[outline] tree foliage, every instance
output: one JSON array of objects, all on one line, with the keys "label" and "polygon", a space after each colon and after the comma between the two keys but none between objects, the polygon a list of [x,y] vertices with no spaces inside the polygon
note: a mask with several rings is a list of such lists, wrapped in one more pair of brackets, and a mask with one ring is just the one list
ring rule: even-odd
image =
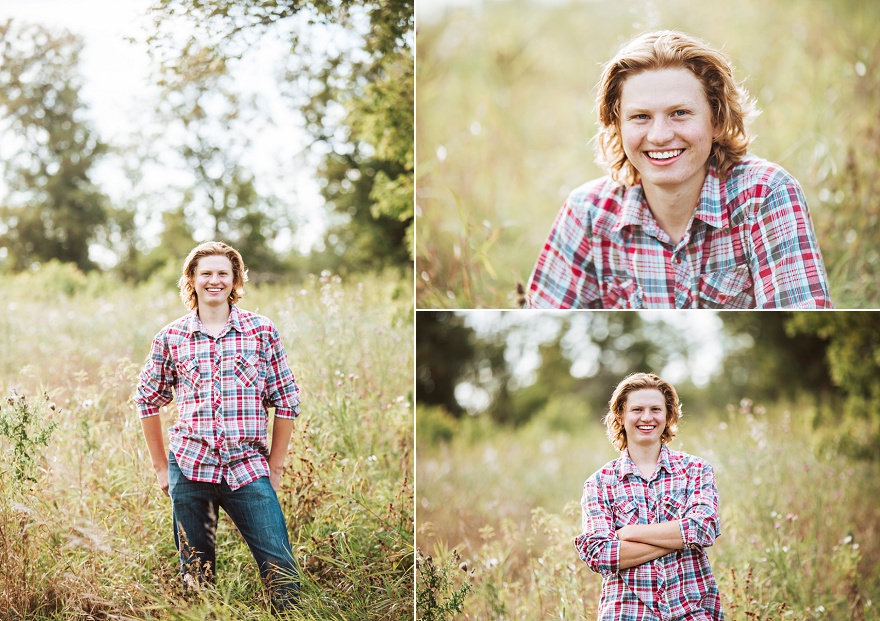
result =
[{"label": "tree foliage", "polygon": [[748,354],[757,384],[775,388],[770,394],[812,395],[817,405],[812,424],[832,428],[842,450],[856,457],[876,460],[880,443],[880,416],[877,407],[880,396],[880,317],[876,312],[836,312],[832,313],[792,312],[759,317],[763,326]]},{"label": "tree foliage", "polygon": [[[250,144],[247,131],[259,126],[256,103],[239,94],[224,62],[203,47],[189,46],[178,60],[175,71],[165,71],[160,82],[162,89],[158,112],[167,133],[162,138],[179,157],[180,169],[188,171],[190,182],[183,184],[177,212],[200,237],[226,241],[235,246],[247,259],[249,267],[259,272],[277,271],[279,260],[272,248],[272,242],[288,220],[274,206],[274,198],[258,191],[255,175],[248,169],[245,160]],[[176,224],[176,230],[168,232],[177,239],[185,227],[166,219],[165,225]]]},{"label": "tree foliage", "polygon": [[730,401],[737,401],[736,391],[747,387],[746,397],[755,400],[776,400],[782,398],[792,399],[807,394],[820,401],[832,395],[836,389],[831,377],[827,353],[828,337],[816,331],[796,334],[792,330],[792,323],[801,313],[779,312],[769,313],[756,311],[743,313],[721,313],[724,329],[731,343],[723,364],[723,380],[715,391]]},{"label": "tree foliage", "polygon": [[[845,395],[845,414],[873,425],[875,435],[880,433],[880,414],[877,407],[880,396],[880,316],[875,312],[837,312],[833,313],[792,313],[786,324],[786,332],[792,340],[818,340],[826,345],[824,360],[830,379]],[[880,434],[873,439],[880,439]]]},{"label": "tree foliage", "polygon": [[[577,411],[564,412],[555,424],[562,426],[601,420],[615,384],[627,374],[639,371],[659,371],[678,350],[674,342],[663,342],[652,328],[635,314],[604,312],[545,316],[533,315],[536,321],[519,322],[517,314],[499,315],[499,324],[495,330],[480,334],[465,324],[463,317],[447,312],[419,312],[417,316],[417,399],[420,403],[442,405],[452,414],[459,416],[466,410],[455,397],[456,386],[466,382],[488,395],[489,401],[483,412],[501,424],[522,425],[563,395],[577,405]],[[536,355],[538,359],[532,375],[520,367],[520,362]]]},{"label": "tree foliage", "polygon": [[[186,79],[186,69],[177,61],[198,48],[205,64],[225,63],[241,56],[254,41],[272,27],[288,26],[292,54],[285,60],[288,93],[303,113],[317,153],[321,154],[322,195],[333,212],[325,244],[329,252],[340,257],[339,264],[359,268],[411,264],[413,208],[413,127],[414,100],[412,43],[413,1],[395,0],[378,4],[364,0],[157,0],[153,6],[157,34],[149,41],[162,66]],[[176,20],[189,20],[196,33],[184,46],[181,54],[165,53],[170,34],[165,25]],[[307,43],[309,26],[317,24],[329,29],[333,44]]]},{"label": "tree foliage", "polygon": [[0,246],[6,249],[6,261],[11,269],[18,270],[54,259],[75,264],[85,271],[96,266],[89,255],[90,245],[100,239],[112,217],[113,211],[104,195],[91,179],[93,167],[108,148],[96,135],[86,117],[86,107],[80,97],[79,55],[82,48],[82,40],[69,33],[56,33],[38,25],[17,25],[9,21],[0,26],[0,112],[4,132],[15,151],[4,158],[4,176],[9,192],[0,206]]},{"label": "tree foliage", "polygon": [[472,370],[477,352],[474,341],[475,337],[473,330],[465,325],[462,317],[451,312],[416,312],[416,332],[417,336],[416,353],[416,396],[419,403],[443,406],[447,412],[458,416],[464,413],[464,409],[455,396],[455,389],[459,382]]}]

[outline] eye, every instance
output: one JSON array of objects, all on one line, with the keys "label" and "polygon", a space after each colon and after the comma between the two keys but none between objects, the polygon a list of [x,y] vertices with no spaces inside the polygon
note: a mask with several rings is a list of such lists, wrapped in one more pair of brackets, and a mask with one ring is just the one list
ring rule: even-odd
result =
[{"label": "eye", "polygon": [[677,110],[673,112],[673,116],[679,118],[681,118],[689,115],[690,113],[689,111],[685,110]]},{"label": "eye", "polygon": [[631,120],[647,120],[649,119],[649,115],[644,113],[639,113],[641,114],[637,114],[630,116]]}]

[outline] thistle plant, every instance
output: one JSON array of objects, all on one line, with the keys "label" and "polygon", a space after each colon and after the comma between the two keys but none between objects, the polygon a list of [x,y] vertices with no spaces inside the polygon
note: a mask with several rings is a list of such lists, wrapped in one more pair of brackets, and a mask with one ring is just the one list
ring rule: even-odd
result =
[{"label": "thistle plant", "polygon": [[22,489],[29,483],[36,483],[36,459],[40,451],[40,447],[46,447],[57,424],[55,421],[44,422],[44,410],[56,411],[56,407],[45,393],[42,402],[33,403],[28,401],[25,395],[20,395],[13,389],[4,404],[0,403],[0,444],[6,444],[11,451],[11,469],[7,469],[3,474],[12,473],[12,482],[15,487]]}]

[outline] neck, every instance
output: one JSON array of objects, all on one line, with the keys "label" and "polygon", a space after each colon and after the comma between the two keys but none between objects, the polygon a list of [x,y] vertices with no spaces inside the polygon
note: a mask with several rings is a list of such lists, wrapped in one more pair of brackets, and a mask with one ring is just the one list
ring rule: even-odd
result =
[{"label": "neck", "polygon": [[198,309],[198,315],[203,324],[207,326],[225,325],[227,321],[231,311],[229,304],[223,304],[216,306],[199,304]]},{"label": "neck", "polygon": [[670,188],[648,184],[643,184],[643,188],[648,205],[658,224],[662,230],[668,234],[674,246],[683,238],[689,222],[698,205],[703,183],[705,179],[705,175],[686,186],[680,185]]},{"label": "neck", "polygon": [[662,444],[646,446],[632,445],[631,443],[627,448],[630,457],[642,473],[646,478],[651,476],[656,468],[659,458]]}]

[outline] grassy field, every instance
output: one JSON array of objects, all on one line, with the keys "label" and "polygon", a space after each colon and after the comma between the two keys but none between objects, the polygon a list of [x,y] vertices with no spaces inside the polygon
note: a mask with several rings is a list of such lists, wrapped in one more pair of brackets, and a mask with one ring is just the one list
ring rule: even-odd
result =
[{"label": "grassy field", "polygon": [[[216,590],[185,601],[180,592],[169,500],[159,491],[131,398],[151,338],[162,326],[185,312],[169,277],[134,288],[105,277],[84,277],[66,268],[51,265],[40,274],[4,278],[0,334],[0,420],[11,422],[0,439],[5,458],[0,472],[0,619],[270,619],[252,555],[224,514],[218,532],[218,582]],[[297,421],[279,495],[303,577],[302,619],[411,619],[413,615],[413,528],[412,287],[409,280],[392,276],[346,282],[326,274],[302,282],[248,287],[240,307],[270,316],[278,326],[302,393],[302,414]],[[36,439],[50,423],[55,424],[44,448]],[[33,474],[33,482],[15,477],[18,464],[22,474]],[[174,408],[162,413],[169,424]]]},{"label": "grassy field", "polygon": [[875,113],[880,106],[880,4],[867,0],[821,0],[817,2],[743,0],[735,3],[710,3],[693,0],[529,4],[521,1],[483,2],[478,9],[459,8],[419,22],[417,54],[417,132],[418,154],[417,203],[417,305],[421,308],[508,308],[517,306],[516,283],[525,283],[567,192],[602,173],[595,163],[591,140],[595,134],[594,89],[601,67],[629,37],[652,28],[677,28],[698,36],[732,56],[738,79],[743,80],[763,111],[753,125],[753,153],[783,165],[801,182],[806,195],[829,276],[833,300],[840,309],[880,307],[880,255],[874,242],[880,237],[880,183],[874,173],[880,166],[880,134]]},{"label": "grassy field", "polygon": [[[440,411],[419,408],[417,426],[417,546],[422,555],[417,582],[422,620],[444,618],[435,611],[454,608],[453,595],[464,602],[459,619],[574,620],[595,619],[602,580],[577,557],[573,542],[581,526],[580,502],[583,480],[616,455],[598,422],[581,422],[575,432],[563,432],[537,419],[517,431],[499,430],[472,420],[454,426]],[[726,618],[731,621],[769,619],[877,621],[880,610],[880,463],[848,459],[831,433],[813,431],[809,408],[800,406],[765,408],[748,403],[713,416],[684,418],[672,448],[705,457],[716,467],[722,534],[708,553],[720,587]],[[444,443],[426,435],[451,425],[456,431],[452,440]]]}]

